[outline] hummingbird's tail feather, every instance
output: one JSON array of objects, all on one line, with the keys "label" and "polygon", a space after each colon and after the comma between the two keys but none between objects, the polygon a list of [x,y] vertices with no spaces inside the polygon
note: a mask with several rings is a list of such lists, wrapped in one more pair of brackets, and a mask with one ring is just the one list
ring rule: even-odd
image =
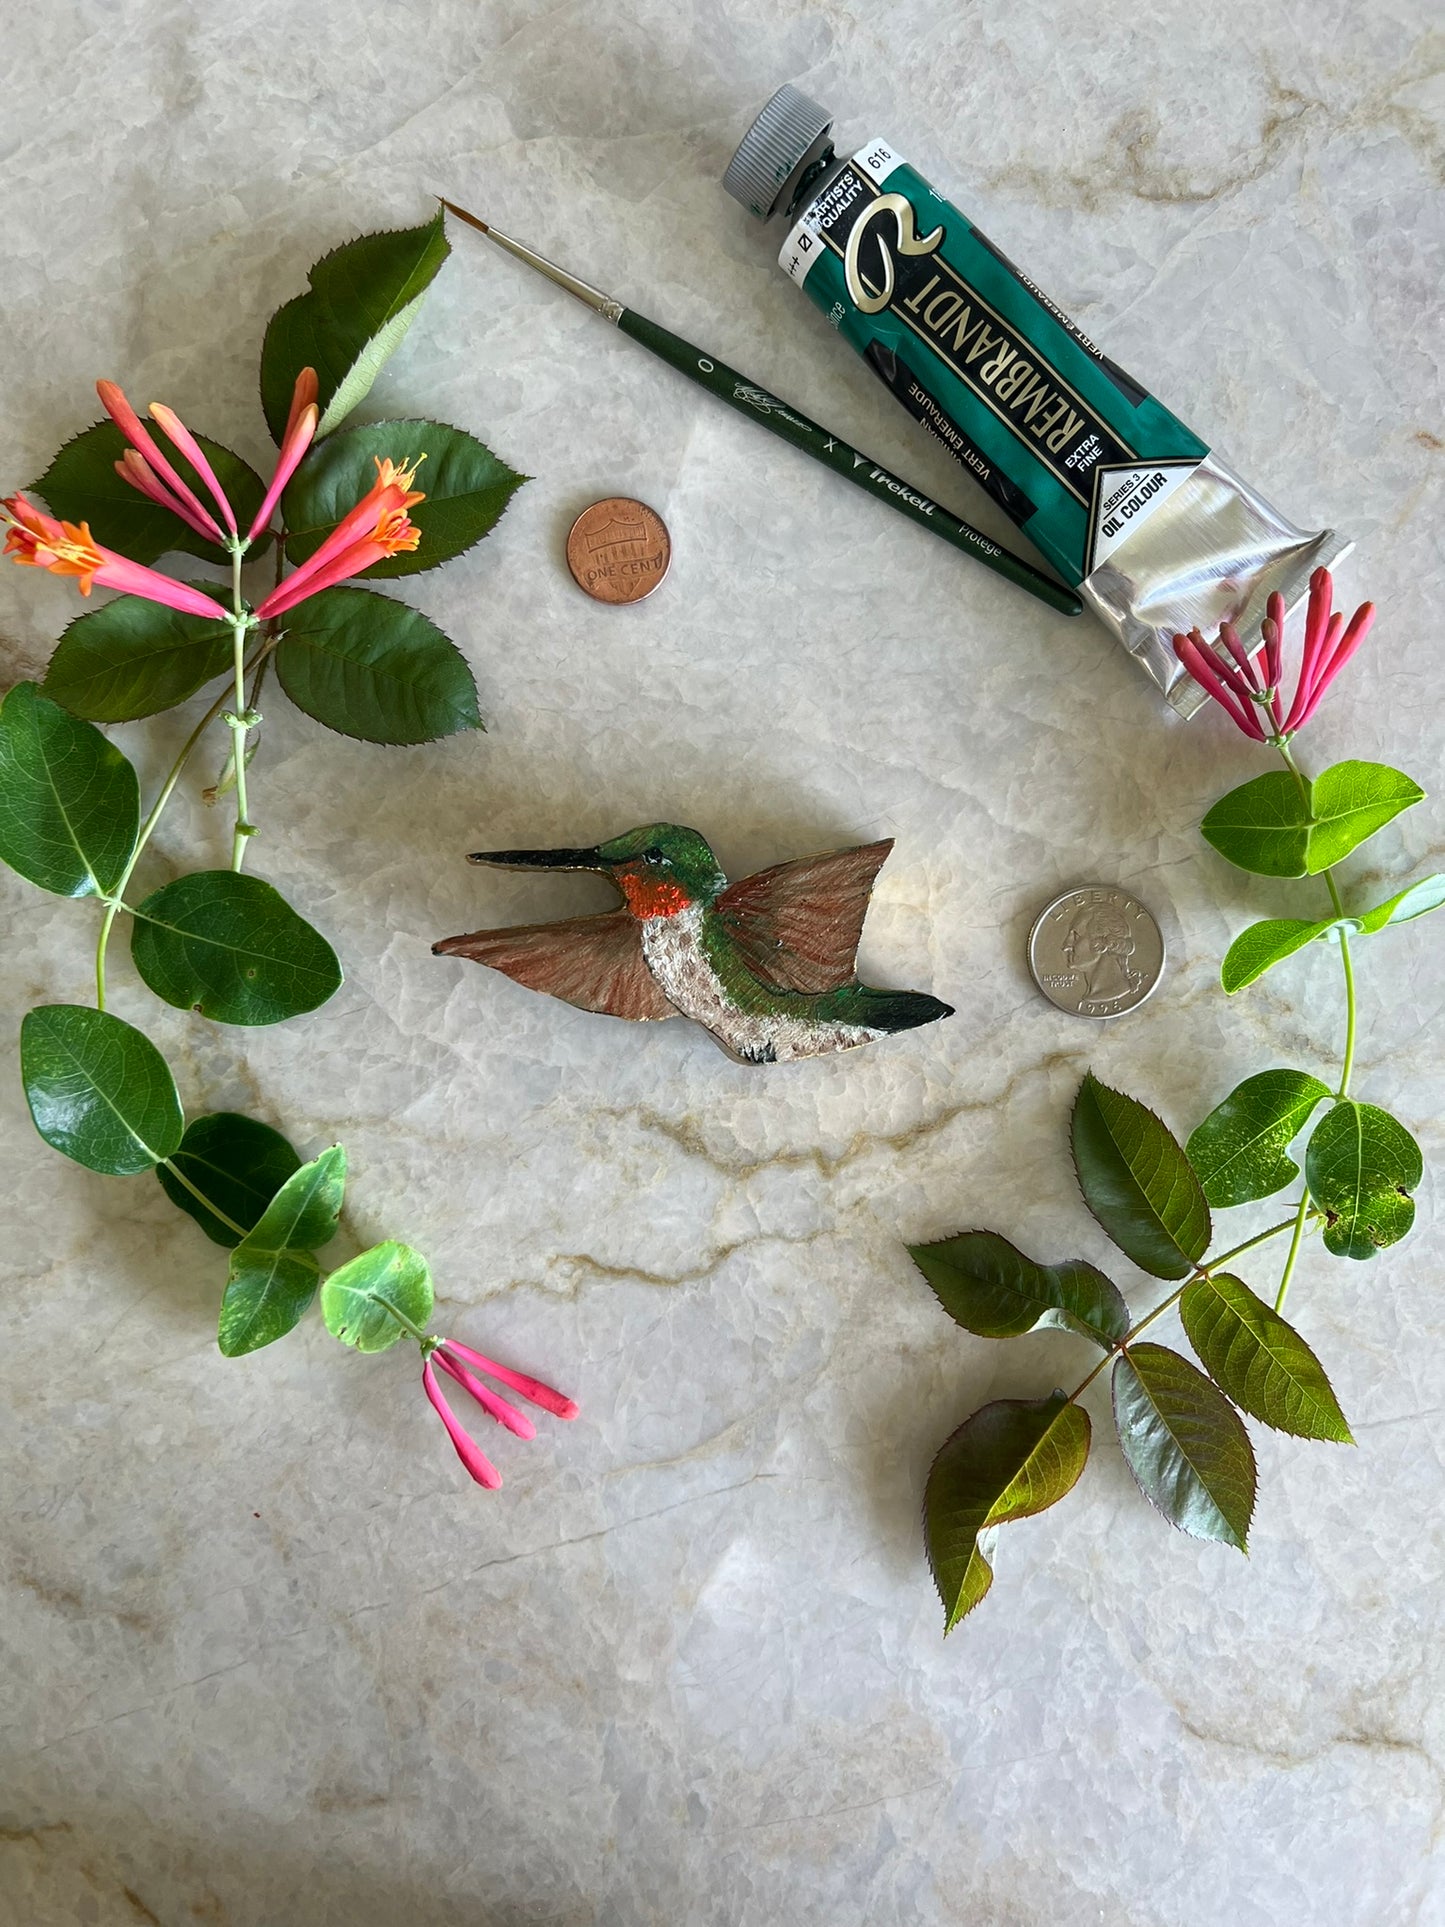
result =
[{"label": "hummingbird's tail feather", "polygon": [[954,1008],[928,994],[909,991],[887,991],[860,985],[854,1006],[857,1021],[869,1028],[891,1033],[913,1029],[954,1015]]}]

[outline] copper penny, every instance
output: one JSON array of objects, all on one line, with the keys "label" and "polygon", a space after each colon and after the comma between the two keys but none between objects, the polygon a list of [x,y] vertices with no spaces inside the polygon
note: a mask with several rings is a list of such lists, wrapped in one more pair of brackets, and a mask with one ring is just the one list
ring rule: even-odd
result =
[{"label": "copper penny", "polygon": [[568,534],[566,549],[568,567],[579,586],[594,599],[611,604],[633,603],[649,595],[662,581],[670,563],[671,543],[666,525],[654,510],[633,498],[612,497],[596,502],[580,514]]}]

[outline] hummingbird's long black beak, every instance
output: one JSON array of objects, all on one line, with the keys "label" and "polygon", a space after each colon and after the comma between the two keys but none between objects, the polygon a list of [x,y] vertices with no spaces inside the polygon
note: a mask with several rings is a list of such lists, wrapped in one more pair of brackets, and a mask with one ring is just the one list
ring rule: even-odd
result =
[{"label": "hummingbird's long black beak", "polygon": [[565,848],[546,850],[514,850],[473,853],[467,858],[470,862],[497,866],[536,869],[605,870],[610,867],[596,846],[589,848]]}]

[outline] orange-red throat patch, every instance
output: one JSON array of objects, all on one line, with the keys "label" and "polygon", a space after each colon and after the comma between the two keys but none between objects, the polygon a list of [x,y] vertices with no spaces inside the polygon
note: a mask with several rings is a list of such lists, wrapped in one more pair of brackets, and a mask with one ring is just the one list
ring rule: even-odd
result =
[{"label": "orange-red throat patch", "polygon": [[616,878],[632,914],[639,919],[675,916],[689,906],[689,894],[678,884],[663,878],[655,878],[640,872],[623,870]]}]

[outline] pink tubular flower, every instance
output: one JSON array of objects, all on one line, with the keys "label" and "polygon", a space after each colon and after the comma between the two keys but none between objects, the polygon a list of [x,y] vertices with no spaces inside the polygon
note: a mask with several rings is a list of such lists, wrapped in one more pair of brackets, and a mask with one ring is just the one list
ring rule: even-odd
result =
[{"label": "pink tubular flower", "polygon": [[397,467],[390,459],[376,458],[377,482],[319,546],[317,550],[263,600],[256,613],[263,620],[283,613],[301,601],[398,552],[416,550],[422,534],[409,520],[406,511],[425,496],[411,488],[418,463]]},{"label": "pink tubular flower", "polygon": [[[222,545],[226,539],[220,524],[178,472],[116,384],[103,379],[95,384],[103,405],[130,445],[127,456],[115,465],[118,474],[150,499],[169,509],[197,533]],[[170,440],[190,460],[213,497],[231,534],[236,533],[235,515],[204,452],[173,411],[161,404],[153,404],[150,412]]]},{"label": "pink tubular flower", "polygon": [[88,597],[94,583],[199,616],[224,621],[232,619],[225,607],[204,593],[105,548],[94,541],[87,523],[74,524],[60,521],[35,508],[20,492],[0,502],[7,521],[4,552],[19,564],[44,568],[57,575],[77,578],[81,594]]},{"label": "pink tubular flower", "polygon": [[319,419],[317,400],[319,389],[315,370],[307,366],[297,376],[285,431],[282,438],[276,469],[261,505],[249,529],[247,539],[252,542],[268,525],[280,496],[314,437]]},{"label": "pink tubular flower", "polygon": [[455,1418],[442,1393],[434,1367],[438,1366],[472,1395],[491,1417],[523,1440],[537,1435],[532,1420],[482,1382],[477,1373],[484,1371],[516,1393],[562,1419],[570,1420],[578,1416],[575,1402],[537,1380],[504,1367],[465,1346],[449,1339],[436,1342],[424,1360],[423,1383],[428,1399],[439,1414],[464,1465],[476,1481],[492,1490],[502,1485],[501,1477]]},{"label": "pink tubular flower", "polygon": [[1263,644],[1252,661],[1232,624],[1221,625],[1218,644],[1211,648],[1198,630],[1173,636],[1175,652],[1188,671],[1215,699],[1243,733],[1257,741],[1285,741],[1312,718],[1322,696],[1370,631],[1376,612],[1373,603],[1362,604],[1349,621],[1332,611],[1333,583],[1328,570],[1318,569],[1312,574],[1298,682],[1288,715],[1280,719],[1285,603],[1279,594],[1270,595],[1261,629]]}]

